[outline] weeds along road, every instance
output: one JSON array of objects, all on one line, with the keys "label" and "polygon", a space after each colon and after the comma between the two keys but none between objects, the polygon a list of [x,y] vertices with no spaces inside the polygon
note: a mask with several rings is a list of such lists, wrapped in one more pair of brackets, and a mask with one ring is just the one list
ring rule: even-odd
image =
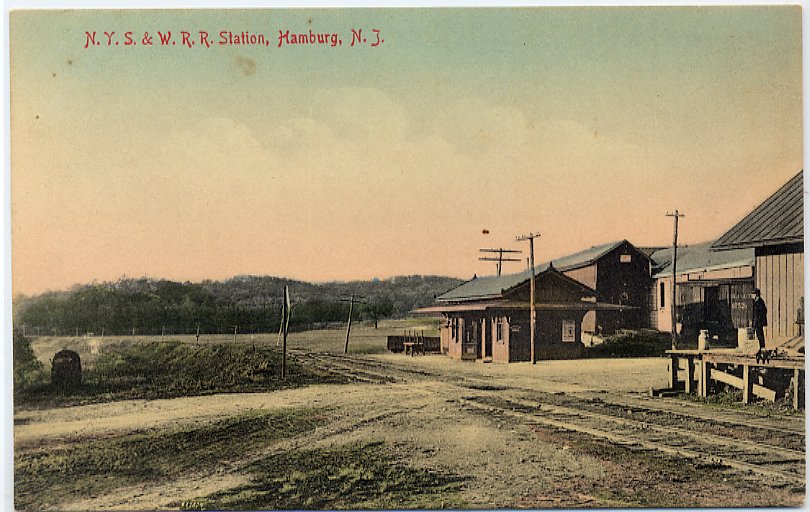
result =
[{"label": "weeds along road", "polygon": [[[442,356],[348,355],[292,351],[291,357],[315,371],[350,378],[350,384],[324,384],[273,392],[199,396],[160,400],[132,400],[82,406],[22,411],[15,417],[15,450],[19,453],[45,451],[82,440],[120,437],[132,432],[206,424],[247,412],[310,408],[329,419],[315,429],[254,450],[215,466],[200,466],[180,477],[109,490],[97,495],[62,501],[52,508],[67,510],[178,508],[184,501],[249,484],[251,476],[247,468],[260,458],[305,449],[327,449],[352,442],[384,444],[399,461],[422,471],[463,476],[462,503],[471,508],[616,507],[648,506],[701,507],[798,506],[804,501],[805,483],[804,417],[778,414],[767,416],[745,409],[722,409],[674,399],[652,399],[630,391],[659,373],[665,378],[666,363],[661,360],[557,362],[532,366],[465,364]],[[441,495],[430,508],[446,506]],[[608,379],[611,374],[632,378]]]}]

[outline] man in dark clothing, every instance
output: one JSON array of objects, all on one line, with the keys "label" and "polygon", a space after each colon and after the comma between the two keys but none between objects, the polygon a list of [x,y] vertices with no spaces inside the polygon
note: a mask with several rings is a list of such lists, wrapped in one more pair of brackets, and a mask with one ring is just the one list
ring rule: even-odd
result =
[{"label": "man in dark clothing", "polygon": [[762,298],[761,298],[759,289],[754,289],[752,294],[753,304],[753,325],[759,344],[759,350],[761,351],[765,349],[765,342],[764,327],[767,326],[767,308]]}]

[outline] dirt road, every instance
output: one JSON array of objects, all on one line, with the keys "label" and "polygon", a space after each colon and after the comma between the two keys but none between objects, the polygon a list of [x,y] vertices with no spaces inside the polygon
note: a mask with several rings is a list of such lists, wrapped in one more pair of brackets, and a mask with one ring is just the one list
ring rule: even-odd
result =
[{"label": "dirt road", "polygon": [[[15,417],[15,440],[17,452],[45,449],[82,439],[119,435],[126,432],[209,422],[249,410],[306,407],[326,407],[332,419],[327,425],[269,448],[276,452],[303,447],[331,446],[357,440],[383,441],[412,466],[470,477],[461,494],[470,507],[590,507],[635,506],[662,502],[683,506],[796,506],[804,500],[804,418],[796,416],[765,416],[742,410],[729,411],[671,399],[649,399],[643,392],[651,386],[662,386],[667,374],[665,359],[560,361],[505,365],[455,362],[441,356],[408,357],[397,355],[344,356],[298,352],[295,357],[314,368],[353,377],[355,385],[321,385],[266,394],[235,394],[148,401],[141,400],[23,412]],[[243,459],[223,467],[204,469],[183,479],[123,489],[59,506],[64,509],[165,509],[190,496],[202,496],[238,485],[248,479],[242,468],[260,454],[246,453]]]}]

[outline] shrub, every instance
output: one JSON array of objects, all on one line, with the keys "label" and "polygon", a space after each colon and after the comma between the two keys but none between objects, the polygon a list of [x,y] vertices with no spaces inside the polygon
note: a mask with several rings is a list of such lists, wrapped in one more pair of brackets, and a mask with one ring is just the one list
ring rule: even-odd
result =
[{"label": "shrub", "polygon": [[648,329],[643,330],[622,330],[606,338],[603,344],[585,348],[587,357],[596,358],[627,357],[658,357],[664,355],[665,351],[671,348],[671,339],[670,334]]},{"label": "shrub", "polygon": [[13,334],[13,380],[15,391],[40,383],[44,380],[45,376],[43,364],[37,359],[31,347],[30,341],[27,337],[23,336],[21,332],[15,331]]}]

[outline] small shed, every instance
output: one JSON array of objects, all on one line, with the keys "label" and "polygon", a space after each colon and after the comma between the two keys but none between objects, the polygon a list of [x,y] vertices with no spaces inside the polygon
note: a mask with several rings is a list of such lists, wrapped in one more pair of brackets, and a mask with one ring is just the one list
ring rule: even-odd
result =
[{"label": "small shed", "polygon": [[[415,310],[414,314],[443,316],[440,334],[442,352],[455,359],[501,362],[529,361],[531,352],[530,315],[530,272],[499,276],[477,277],[437,298],[439,304]],[[591,310],[625,312],[634,310],[632,306],[628,306],[598,302],[598,292],[566,275],[547,263],[536,270],[536,288],[535,293],[536,325],[535,352],[538,359],[580,358],[585,350],[581,340],[583,316]]]}]

